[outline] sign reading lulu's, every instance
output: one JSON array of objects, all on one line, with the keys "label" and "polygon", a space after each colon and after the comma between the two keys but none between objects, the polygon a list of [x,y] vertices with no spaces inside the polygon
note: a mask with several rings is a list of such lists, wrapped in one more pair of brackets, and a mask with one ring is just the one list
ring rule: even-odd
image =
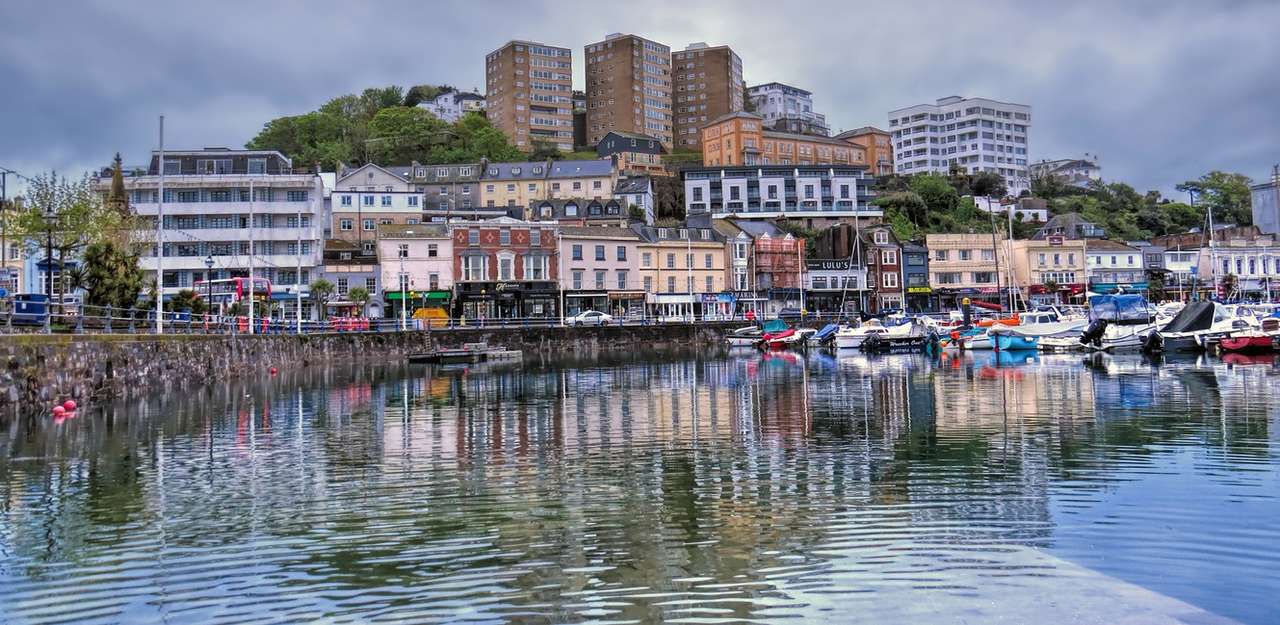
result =
[{"label": "sign reading lulu's", "polygon": [[849,259],[816,259],[806,259],[806,269],[810,271],[848,271],[851,267],[851,263]]}]

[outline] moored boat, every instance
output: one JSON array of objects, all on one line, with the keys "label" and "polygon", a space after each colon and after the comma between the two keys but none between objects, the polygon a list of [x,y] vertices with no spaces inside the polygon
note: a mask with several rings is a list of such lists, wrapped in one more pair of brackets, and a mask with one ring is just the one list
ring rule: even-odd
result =
[{"label": "moored boat", "polygon": [[1010,351],[1037,350],[1040,339],[1040,336],[1029,336],[1007,331],[997,327],[987,331],[995,350],[1004,352]]},{"label": "moored boat", "polygon": [[763,331],[759,326],[750,326],[736,329],[729,333],[726,337],[726,342],[732,347],[749,347],[754,346],[762,339]]},{"label": "moored boat", "polygon": [[1220,339],[1219,344],[1223,351],[1229,352],[1258,354],[1271,352],[1276,350],[1277,343],[1280,342],[1280,319],[1273,317],[1267,317],[1262,320],[1260,330],[1233,333]]}]

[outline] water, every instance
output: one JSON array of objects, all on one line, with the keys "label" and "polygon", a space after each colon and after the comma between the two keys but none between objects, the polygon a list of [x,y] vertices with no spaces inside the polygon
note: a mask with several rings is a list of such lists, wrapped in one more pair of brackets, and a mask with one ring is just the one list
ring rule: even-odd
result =
[{"label": "water", "polygon": [[647,356],[463,371],[400,366],[338,368],[206,388],[181,389],[92,411],[58,425],[46,417],[0,422],[0,622],[203,623],[296,622],[889,622],[1276,623],[1280,580],[1280,388],[1273,360],[1185,360],[1154,366],[1137,358],[1062,356],[999,360],[990,353],[937,362],[914,356],[746,355]]}]

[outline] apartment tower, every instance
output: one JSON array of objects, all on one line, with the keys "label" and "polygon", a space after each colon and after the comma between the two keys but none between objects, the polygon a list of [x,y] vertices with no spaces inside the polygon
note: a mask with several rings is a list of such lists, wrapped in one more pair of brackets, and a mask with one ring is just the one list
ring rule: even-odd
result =
[{"label": "apartment tower", "polygon": [[1016,197],[1020,191],[1030,188],[1028,149],[1031,109],[1028,105],[1001,102],[984,98],[966,98],[951,96],[937,100],[935,104],[921,104],[891,111],[888,115],[896,170],[901,175],[926,172],[946,174],[954,164],[969,173],[988,172],[997,173],[1004,177],[1009,195]]},{"label": "apartment tower", "polygon": [[609,34],[604,41],[586,45],[587,144],[594,146],[610,131],[620,131],[647,135],[658,139],[670,150],[673,146],[672,70],[671,52],[668,46],[636,36],[637,35]]},{"label": "apartment tower", "polygon": [[535,143],[545,142],[565,153],[573,150],[573,123],[571,50],[529,41],[511,41],[486,56],[486,111],[488,119],[499,129],[504,132],[515,147],[526,152],[534,150]]},{"label": "apartment tower", "polygon": [[744,110],[744,85],[741,59],[727,46],[710,47],[703,42],[689,44],[684,50],[672,54],[673,65],[675,149],[701,150],[701,127],[709,121],[730,113]]}]

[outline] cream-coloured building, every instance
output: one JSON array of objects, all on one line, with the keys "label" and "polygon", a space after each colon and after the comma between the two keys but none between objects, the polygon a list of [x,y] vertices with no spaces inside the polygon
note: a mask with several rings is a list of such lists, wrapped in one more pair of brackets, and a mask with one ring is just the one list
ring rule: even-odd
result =
[{"label": "cream-coloured building", "polygon": [[575,160],[499,163],[487,163],[479,181],[481,206],[492,208],[499,207],[527,207],[533,201],[553,199],[606,199],[611,197],[617,177],[617,170],[610,161],[595,159]]},{"label": "cream-coloured building", "polygon": [[633,226],[642,239],[639,245],[639,272],[642,287],[647,295],[648,311],[650,318],[667,319],[687,318],[693,315],[711,315],[732,314],[733,304],[719,297],[726,289],[726,249],[724,237],[712,228],[705,228]]},{"label": "cream-coloured building", "polygon": [[[402,310],[410,317],[417,308],[434,307],[448,309],[451,297],[450,292],[454,282],[454,260],[452,240],[445,224],[424,224],[410,225],[392,224],[379,226],[377,230],[377,256],[380,267],[386,316],[399,318]],[[401,299],[406,300],[402,307]]]},{"label": "cream-coloured building", "polygon": [[983,301],[998,302],[1002,300],[1002,295],[1011,285],[1008,277],[1006,251],[1003,245],[998,247],[990,234],[930,234],[926,237],[929,259],[930,286],[938,297],[942,310],[954,309],[962,299],[967,298]]},{"label": "cream-coloured building", "polygon": [[1086,285],[1086,241],[1051,237],[1043,240],[1027,240],[1005,241],[1004,246],[1010,250],[1009,258],[1013,271],[1014,285],[1020,289],[1027,302],[1034,304],[1082,303]]}]

